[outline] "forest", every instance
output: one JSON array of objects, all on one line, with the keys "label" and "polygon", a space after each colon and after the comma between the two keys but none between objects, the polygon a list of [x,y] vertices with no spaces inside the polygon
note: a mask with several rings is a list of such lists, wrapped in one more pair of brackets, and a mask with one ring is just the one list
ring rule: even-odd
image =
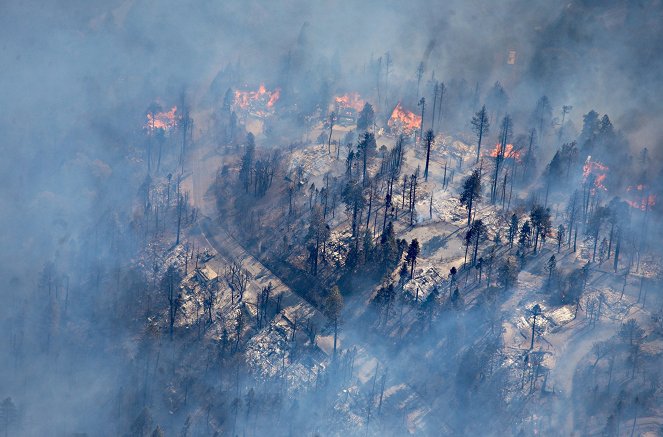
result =
[{"label": "forest", "polygon": [[201,0],[188,4],[167,0],[60,1],[52,3],[7,1],[0,19],[1,170],[0,339],[0,436],[465,436],[663,436],[663,127],[663,3],[657,0],[548,2],[544,0],[367,2]]}]

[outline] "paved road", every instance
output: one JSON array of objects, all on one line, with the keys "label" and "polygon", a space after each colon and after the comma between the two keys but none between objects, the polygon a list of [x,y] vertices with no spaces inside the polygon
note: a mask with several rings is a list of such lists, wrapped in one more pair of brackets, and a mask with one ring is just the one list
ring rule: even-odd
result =
[{"label": "paved road", "polygon": [[[204,244],[213,249],[224,260],[243,259],[245,268],[250,272],[254,279],[251,283],[245,295],[245,301],[255,303],[261,288],[271,282],[275,289],[275,293],[282,293],[282,305],[284,309],[296,307],[307,314],[312,314],[312,320],[318,327],[327,324],[324,315],[295,293],[257,259],[243,248],[214,218],[216,214],[215,201],[209,190],[222,163],[222,157],[202,147],[193,150],[189,159],[190,175],[182,184],[191,191],[191,201],[198,210],[199,245]],[[412,387],[400,381],[390,381],[390,387],[397,387],[398,396],[394,396],[393,402],[401,404],[393,406],[407,414],[409,427],[412,432],[424,426],[423,417],[431,410]],[[356,347],[357,353],[355,360],[355,377],[366,383],[373,375],[377,364],[381,370],[385,368],[385,364],[381,362],[370,352],[371,346],[346,342],[346,339],[358,337],[349,327],[347,331],[340,334],[340,340],[344,348],[349,349]]]}]

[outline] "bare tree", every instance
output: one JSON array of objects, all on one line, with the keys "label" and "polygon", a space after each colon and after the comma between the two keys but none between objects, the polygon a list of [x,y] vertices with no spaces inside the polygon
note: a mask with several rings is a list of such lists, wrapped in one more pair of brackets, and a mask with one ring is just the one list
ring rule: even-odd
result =
[{"label": "bare tree", "polygon": [[331,154],[331,141],[333,132],[333,128],[335,124],[337,116],[335,112],[333,110],[329,115],[329,127],[328,148],[328,153]]},{"label": "bare tree", "polygon": [[233,259],[226,268],[224,275],[226,281],[231,291],[231,303],[234,303],[236,297],[239,303],[241,302],[249,282],[251,278],[251,274],[244,268],[244,259]]},{"label": "bare tree", "polygon": [[472,128],[477,136],[477,154],[476,161],[478,164],[480,157],[480,151],[483,137],[488,134],[490,125],[489,120],[488,113],[484,104],[481,109],[474,115],[471,121]]},{"label": "bare tree", "polygon": [[425,141],[426,139],[426,160],[425,164],[424,175],[425,181],[428,181],[429,167],[430,156],[431,146],[434,139],[434,135],[433,130],[428,130],[426,136]]},{"label": "bare tree", "polygon": [[338,287],[339,286],[333,286],[329,292],[324,302],[324,314],[330,319],[333,324],[334,328],[333,357],[336,357],[338,328],[343,307],[343,298]]}]

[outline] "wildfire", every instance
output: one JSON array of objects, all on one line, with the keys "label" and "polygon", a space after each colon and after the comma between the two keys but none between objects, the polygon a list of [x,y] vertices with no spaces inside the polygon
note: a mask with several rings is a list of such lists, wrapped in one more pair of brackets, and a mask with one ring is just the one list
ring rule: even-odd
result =
[{"label": "wildfire", "polygon": [[268,114],[273,108],[280,96],[280,88],[273,91],[267,90],[263,83],[261,84],[257,91],[244,91],[236,90],[235,93],[234,106],[242,110],[247,111],[255,115],[264,116]]},{"label": "wildfire", "polygon": [[362,110],[364,106],[365,101],[361,99],[360,95],[357,93],[349,93],[344,95],[335,97],[335,102],[338,107],[342,107],[351,108],[358,112]]},{"label": "wildfire", "polygon": [[593,183],[595,188],[599,188],[603,190],[607,190],[604,184],[604,182],[606,179],[609,168],[605,165],[597,161],[592,161],[590,156],[588,156],[583,167],[583,181],[586,182],[593,176]]},{"label": "wildfire", "polygon": [[[521,155],[520,151],[514,149],[513,144],[507,144],[504,153],[503,157],[507,159],[514,159],[520,163]],[[490,153],[490,157],[496,158],[501,152],[502,145],[498,143],[495,147]]]},{"label": "wildfire", "polygon": [[170,111],[166,112],[162,112],[150,113],[147,114],[147,122],[144,128],[150,133],[152,133],[158,129],[161,129],[167,132],[169,131],[177,125],[177,114],[176,116],[177,107],[173,106]]},{"label": "wildfire", "polygon": [[411,112],[404,109],[399,102],[392,112],[387,124],[392,129],[397,130],[401,130],[405,132],[411,132],[419,128],[421,124],[421,117]]},{"label": "wildfire", "polygon": [[626,203],[632,207],[644,211],[649,207],[653,207],[656,203],[656,196],[653,194],[649,194],[645,192],[648,187],[642,184],[635,186],[629,186],[626,191],[631,193],[636,192],[640,193],[640,200],[633,200],[625,199]]}]

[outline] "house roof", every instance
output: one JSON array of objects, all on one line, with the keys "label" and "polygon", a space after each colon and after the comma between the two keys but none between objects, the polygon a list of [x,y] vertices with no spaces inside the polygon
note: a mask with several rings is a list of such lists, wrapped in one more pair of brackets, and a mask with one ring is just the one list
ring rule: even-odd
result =
[{"label": "house roof", "polygon": [[207,282],[215,280],[218,278],[218,274],[212,269],[208,266],[204,266],[204,267],[198,269],[197,271],[201,278],[203,280]]}]

